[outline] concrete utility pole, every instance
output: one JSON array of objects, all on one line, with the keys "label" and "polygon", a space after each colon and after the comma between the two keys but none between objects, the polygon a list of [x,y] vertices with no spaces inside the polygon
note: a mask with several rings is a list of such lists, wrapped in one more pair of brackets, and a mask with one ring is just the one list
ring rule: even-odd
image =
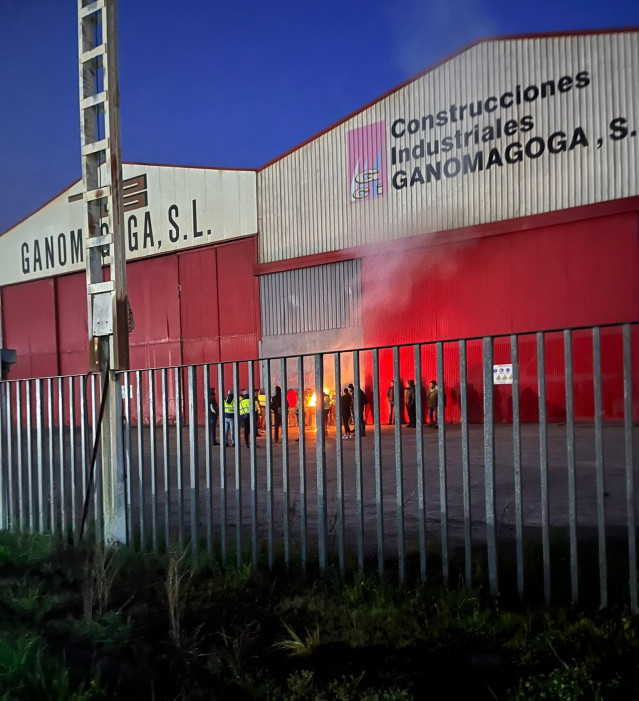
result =
[{"label": "concrete utility pole", "polygon": [[[126,285],[126,263],[123,237],[122,172],[120,140],[116,0],[78,0],[79,91],[84,215],[83,237],[86,268],[90,370],[100,373],[107,394],[102,426],[102,442],[104,533],[105,543],[126,541],[125,482],[122,433],[121,372],[129,368]],[[109,264],[110,280],[104,281],[103,266]]]}]

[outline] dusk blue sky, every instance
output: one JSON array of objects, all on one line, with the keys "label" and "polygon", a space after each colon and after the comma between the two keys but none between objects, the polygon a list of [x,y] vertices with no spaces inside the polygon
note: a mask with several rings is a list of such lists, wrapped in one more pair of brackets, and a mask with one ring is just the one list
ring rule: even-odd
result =
[{"label": "dusk blue sky", "polygon": [[[639,0],[570,2],[542,0],[530,3],[478,0],[372,0],[355,2],[327,0],[318,3],[193,0],[119,0],[119,24],[122,151],[124,161],[255,169],[449,54],[484,36],[639,25]],[[80,177],[76,0],[0,0],[0,232],[4,231]]]}]

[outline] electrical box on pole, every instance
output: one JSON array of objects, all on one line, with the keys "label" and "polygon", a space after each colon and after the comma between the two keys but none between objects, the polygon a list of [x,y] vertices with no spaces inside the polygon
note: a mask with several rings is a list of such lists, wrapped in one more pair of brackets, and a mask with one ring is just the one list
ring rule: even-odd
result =
[{"label": "electrical box on pole", "polygon": [[124,542],[126,535],[126,520],[123,459],[121,379],[120,372],[129,368],[128,319],[128,303],[126,293],[126,263],[123,237],[122,176],[119,105],[116,0],[78,0],[79,97],[84,215],[83,237],[86,269],[90,371],[101,372],[106,393],[102,435],[104,528],[105,541]]}]

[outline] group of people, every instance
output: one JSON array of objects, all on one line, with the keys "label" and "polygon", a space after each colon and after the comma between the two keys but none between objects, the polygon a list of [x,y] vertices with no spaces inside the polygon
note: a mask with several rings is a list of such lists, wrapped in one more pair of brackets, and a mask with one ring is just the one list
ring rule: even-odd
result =
[{"label": "group of people", "polygon": [[[366,437],[366,428],[365,413],[368,400],[364,391],[358,387],[359,401],[359,415],[355,417],[355,386],[350,382],[339,397],[339,404],[343,431],[342,438],[349,439],[353,437],[355,421],[359,421],[361,437]],[[252,401],[248,390],[242,390],[238,402],[240,426],[243,430],[245,445],[250,448],[251,426],[250,416],[253,411],[256,437],[261,435],[259,430],[262,419],[262,409],[257,389]],[[236,401],[233,391],[229,390],[223,402],[223,433],[220,437],[226,447],[235,447],[235,421]],[[281,387],[276,385],[274,394],[271,398],[271,410],[273,414],[273,441],[278,444],[282,423],[282,415],[288,415],[288,401],[283,400]],[[407,387],[399,395],[403,402],[408,418],[407,427],[412,428],[416,427],[416,404],[415,383],[412,379],[407,381]],[[428,411],[428,420],[432,428],[438,429],[438,418],[439,398],[437,382],[432,379],[426,392],[426,403]],[[211,443],[217,446],[216,433],[220,411],[216,394],[216,390],[213,386],[209,391],[209,430]],[[395,383],[392,379],[386,393],[389,410],[388,424],[393,424],[395,415]],[[324,426],[326,431],[329,423],[329,416],[335,403],[325,391],[322,398],[324,415]],[[314,409],[304,395],[304,425],[311,426]],[[312,391],[307,390],[308,397],[312,397]],[[445,392],[443,393],[444,407],[446,402]]]},{"label": "group of people", "polygon": [[[355,424],[355,394],[354,385],[351,383],[344,388],[342,395],[340,395],[340,410],[342,421],[343,431],[342,438],[347,439],[352,438],[354,432],[351,428],[350,423]],[[358,388],[360,414],[358,418],[360,426],[360,435],[365,438],[366,435],[365,408],[368,402],[365,392],[360,388]]]},{"label": "group of people", "polygon": [[[428,418],[431,428],[438,429],[438,408],[439,404],[438,387],[436,380],[431,380],[428,388],[426,392],[426,403],[428,411]],[[407,380],[407,385],[403,392],[403,399],[408,419],[407,427],[412,428],[416,428],[416,404],[415,383],[413,379]],[[392,379],[387,390],[387,397],[389,408],[389,415],[388,424],[394,423],[395,409],[395,383]],[[443,392],[444,408],[446,404],[446,396]],[[400,399],[401,397],[401,387],[400,389]]]},{"label": "group of people", "polygon": [[[238,406],[239,412],[240,426],[243,430],[245,445],[250,448],[250,420],[251,410],[254,414],[254,424],[256,436],[260,436],[259,427],[260,409],[259,394],[257,389],[252,402],[248,390],[241,390]],[[235,415],[236,401],[233,391],[229,390],[223,402],[223,433],[220,437],[224,442],[225,447],[235,447]],[[211,444],[220,445],[216,438],[216,430],[220,411],[215,387],[209,389],[209,429]]]}]

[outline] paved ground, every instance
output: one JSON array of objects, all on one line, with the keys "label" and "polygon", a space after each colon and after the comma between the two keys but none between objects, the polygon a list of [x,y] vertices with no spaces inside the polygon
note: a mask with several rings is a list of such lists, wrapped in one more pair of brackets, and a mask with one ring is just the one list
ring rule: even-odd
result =
[{"label": "paved ground", "polygon": [[[440,539],[442,509],[445,513],[452,544],[461,542],[464,524],[460,425],[446,425],[446,502],[441,506],[437,431],[424,427],[423,445],[424,455],[425,519],[428,540],[433,544]],[[288,448],[288,510],[292,542],[301,542],[303,504],[306,504],[308,548],[317,544],[317,504],[316,437],[312,431],[305,432],[305,462],[301,461],[297,429],[290,429]],[[607,530],[612,533],[627,528],[624,434],[621,426],[604,427],[605,511]],[[577,520],[581,534],[592,533],[597,523],[595,440],[593,425],[578,425],[576,431]],[[513,537],[515,520],[515,502],[512,425],[497,425],[495,433],[496,474],[495,487],[497,532],[500,539]],[[565,425],[548,425],[549,524],[567,533],[569,508]],[[541,527],[541,481],[538,425],[527,424],[521,430],[523,521],[527,531]],[[398,514],[393,426],[381,426],[381,447],[382,505],[385,555],[396,554]],[[405,536],[408,547],[417,546],[419,530],[419,503],[417,485],[417,442],[415,429],[402,428],[402,472]],[[199,506],[202,534],[206,533],[209,504],[212,500],[213,533],[217,538],[221,531],[223,495],[218,447],[212,449],[210,461],[212,492],[208,489],[203,427],[199,428],[198,448]],[[191,511],[189,429],[182,431],[182,492],[178,491],[177,429],[169,427],[168,453],[171,488],[171,529],[182,519],[187,532]],[[370,426],[362,443],[361,513],[364,526],[364,549],[369,556],[377,550],[377,506],[373,431]],[[473,540],[480,543],[485,533],[484,445],[482,425],[471,425],[469,433],[471,519]],[[356,440],[341,440],[343,455],[345,532],[347,545],[356,547],[360,507],[357,497]],[[326,441],[327,508],[329,547],[337,547],[340,506],[338,497],[335,430],[331,429]],[[283,445],[273,444],[273,539],[282,543],[286,502],[283,486]],[[261,538],[268,534],[266,438],[257,439],[256,466],[257,525]],[[32,446],[32,482],[35,523],[41,511],[49,520],[49,479],[48,436],[44,436],[42,500],[39,496],[37,446]],[[249,542],[252,521],[250,451],[242,446],[240,470],[242,517],[244,544]],[[229,542],[234,541],[237,516],[236,466],[234,449],[227,449],[225,492]],[[145,492],[143,516],[146,535],[152,534],[152,494],[150,432],[147,426],[142,431]],[[157,532],[164,530],[166,499],[164,479],[162,428],[155,428],[157,483]],[[131,494],[135,525],[139,524],[139,471],[137,426],[131,427]],[[57,430],[53,442],[53,474],[56,521],[60,521],[60,468]],[[82,484],[80,435],[75,431],[76,519],[80,512]],[[69,431],[65,433],[64,476],[67,486],[71,483]],[[12,478],[14,511],[17,515],[17,454],[14,435]],[[23,474],[24,519],[28,520],[28,476],[26,468]],[[300,464],[305,465],[306,491],[300,491]],[[28,465],[28,449],[23,436],[23,465]],[[64,506],[68,516],[73,511],[69,495]],[[8,486],[5,449],[4,480]]]}]

